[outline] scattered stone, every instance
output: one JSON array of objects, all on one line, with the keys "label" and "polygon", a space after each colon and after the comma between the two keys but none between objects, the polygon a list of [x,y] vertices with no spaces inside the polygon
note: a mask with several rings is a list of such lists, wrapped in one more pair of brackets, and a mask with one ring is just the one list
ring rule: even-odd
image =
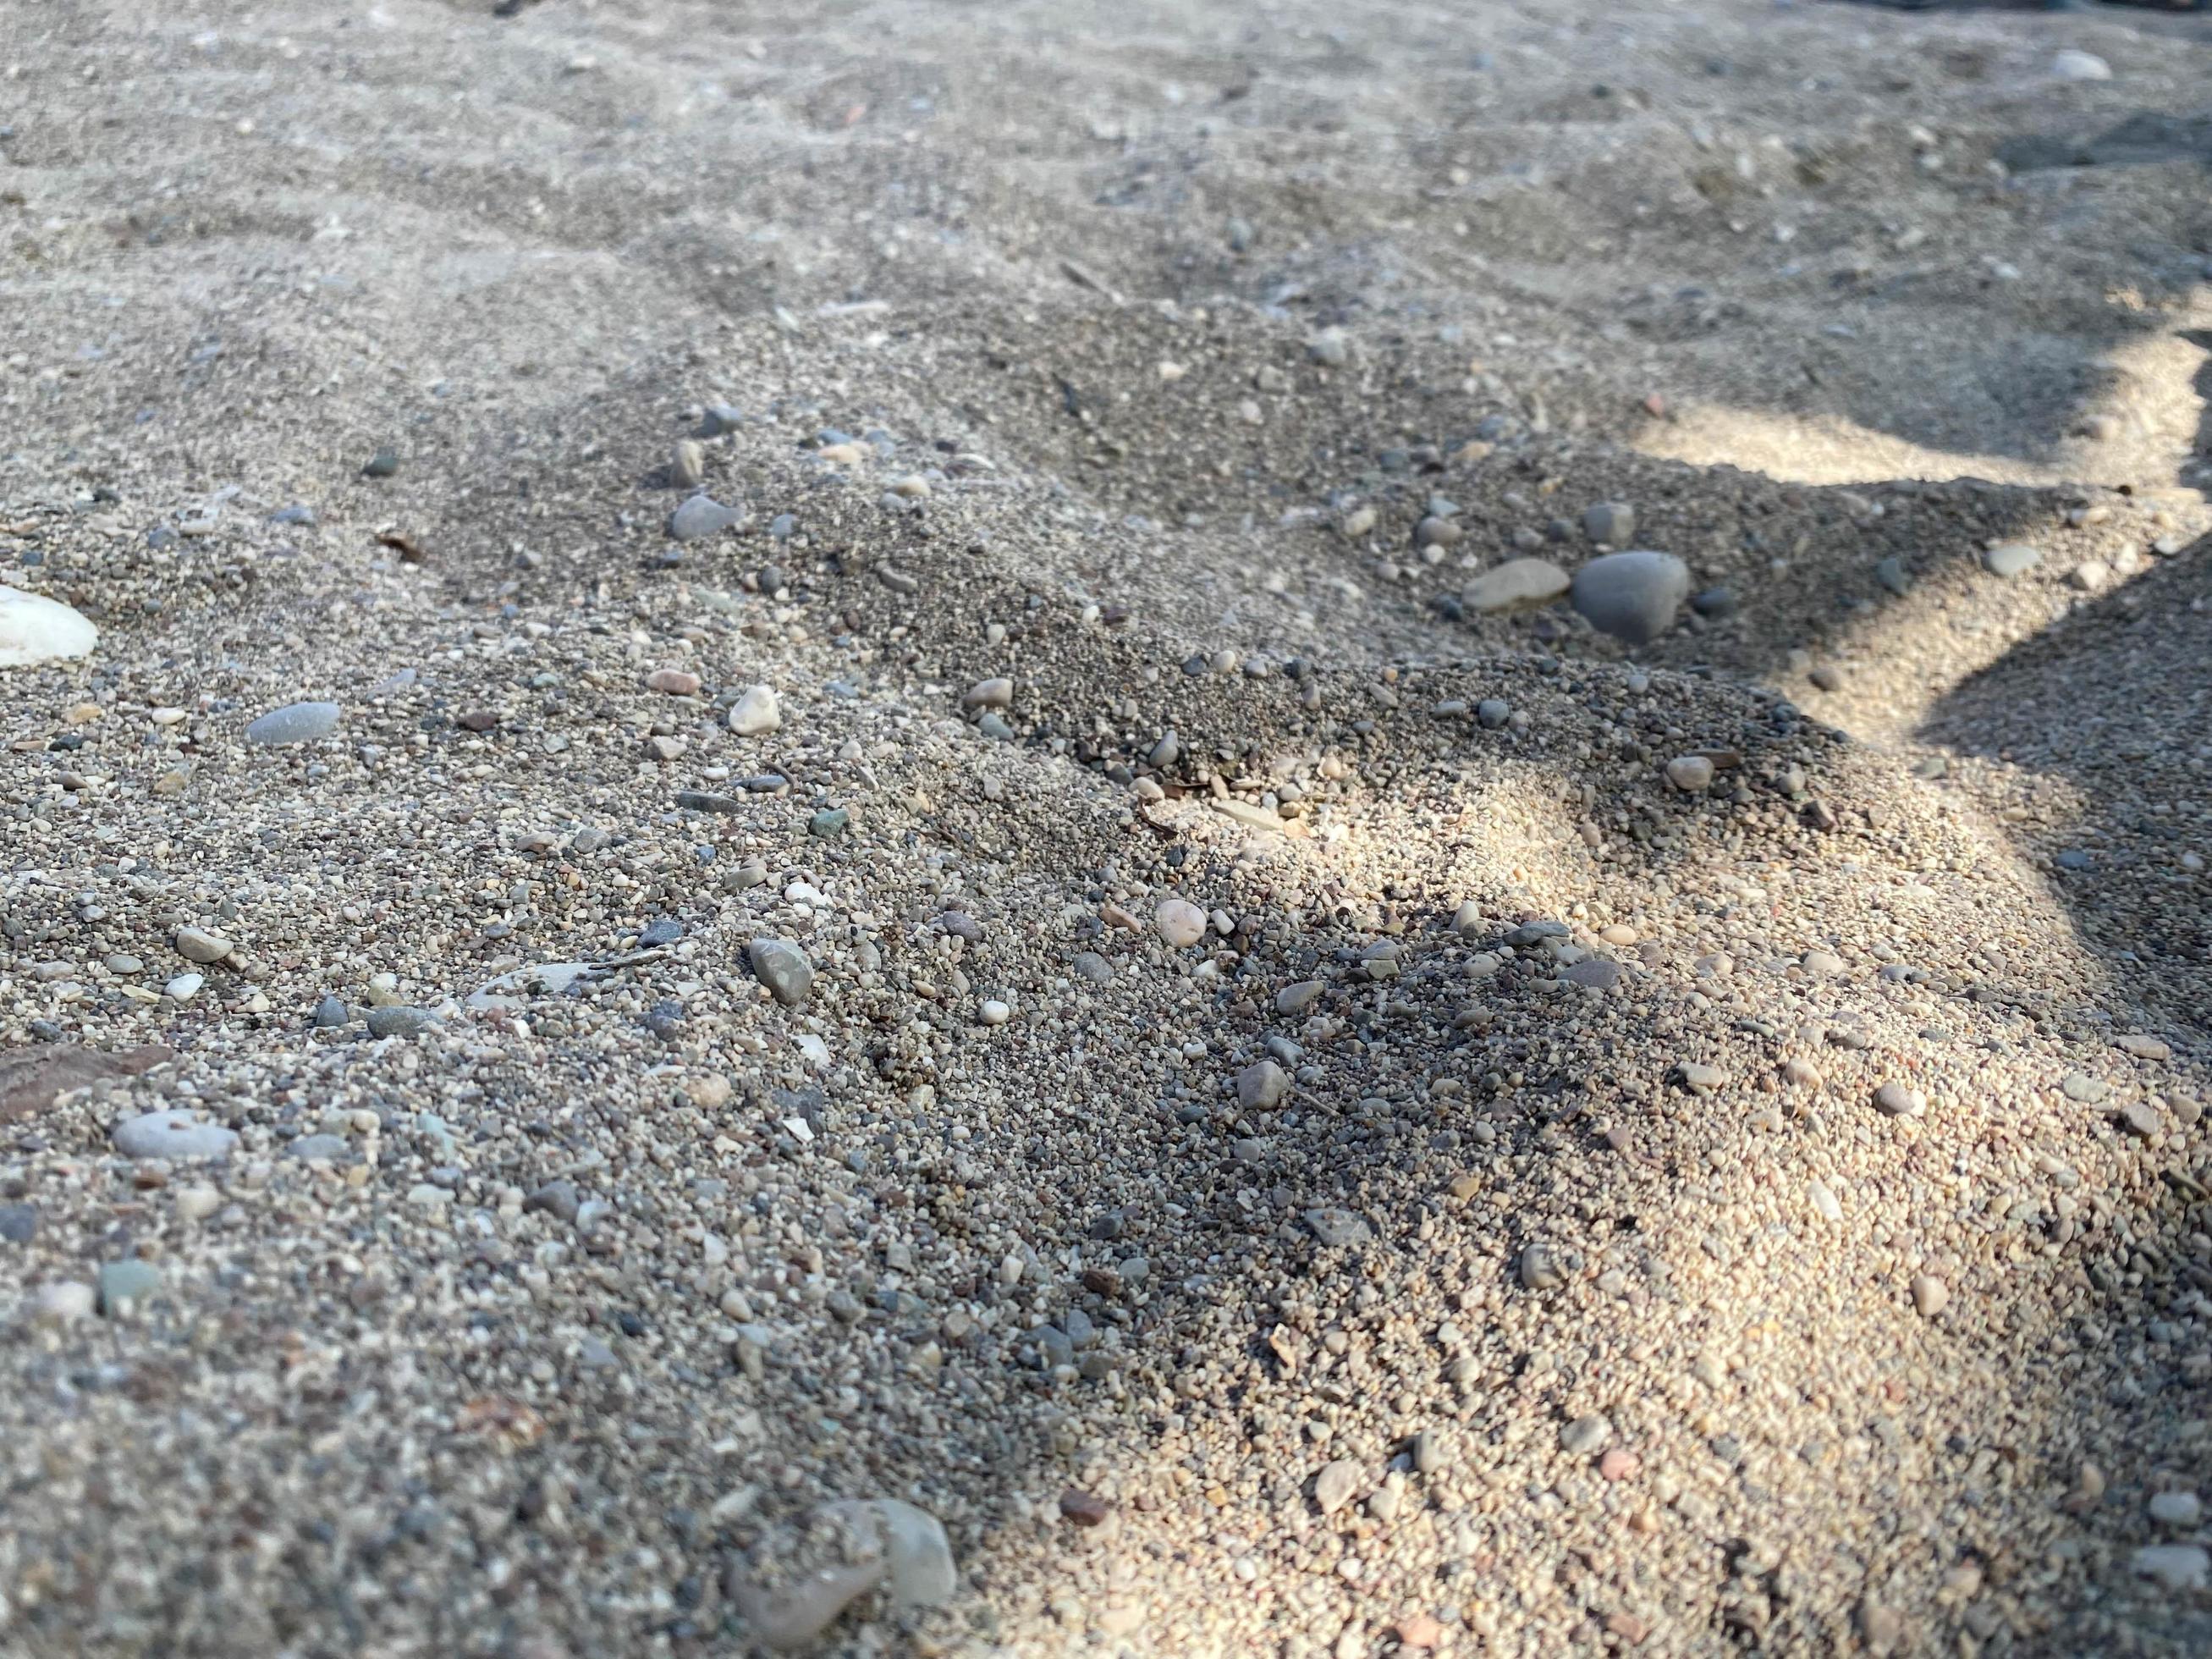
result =
[{"label": "scattered stone", "polygon": [[1567,1273],[1553,1249],[1543,1241],[1533,1241],[1524,1248],[1519,1258],[1518,1271],[1522,1282],[1526,1288],[1539,1291],[1556,1289],[1566,1282]]},{"label": "scattered stone", "polygon": [[662,668],[654,671],[647,677],[645,683],[647,690],[671,696],[692,696],[699,694],[702,684],[699,676],[686,671],[672,668]]},{"label": "scattered stone", "polygon": [[1697,1062],[1684,1062],[1678,1066],[1677,1073],[1684,1086],[1693,1095],[1710,1094],[1724,1085],[1728,1080],[1727,1073],[1721,1068]]},{"label": "scattered stone", "polygon": [[161,1288],[161,1274],[152,1264],[135,1257],[101,1265],[97,1274],[100,1313],[110,1320],[129,1318],[137,1312],[140,1304]]},{"label": "scattered stone", "polygon": [[1329,326],[1320,330],[1309,343],[1309,355],[1315,362],[1331,368],[1343,367],[1349,362],[1352,351],[1350,338],[1341,327]]},{"label": "scattered stone", "polygon": [[705,467],[705,450],[697,440],[686,438],[678,441],[674,447],[669,466],[669,475],[672,483],[679,488],[690,489],[697,487],[703,480]]},{"label": "scattered stone", "polygon": [[317,1029],[332,1029],[346,1025],[351,1018],[346,1002],[334,995],[326,994],[318,1000],[313,1014],[312,1024]]},{"label": "scattered stone", "polygon": [[1170,898],[1159,902],[1155,913],[1155,927],[1161,939],[1174,948],[1182,949],[1195,945],[1206,935],[1208,921],[1206,913],[1196,905],[1182,898]]},{"label": "scattered stone", "polygon": [[1271,1109],[1279,1105],[1287,1096],[1292,1085],[1289,1075],[1273,1060],[1261,1060],[1242,1069],[1237,1079],[1237,1092],[1240,1107],[1246,1111]]},{"label": "scattered stone", "polygon": [[1601,556],[1583,566],[1571,580],[1572,602],[1577,611],[1595,628],[1634,646],[1650,643],[1670,629],[1690,590],[1691,576],[1686,564],[1674,555],[1649,550],[1633,550]]},{"label": "scattered stone", "polygon": [[1875,1092],[1875,1103],[1878,1110],[1885,1115],[1893,1117],[1917,1117],[1924,1114],[1926,1103],[1924,1095],[1895,1080],[1883,1082]]},{"label": "scattered stone", "polygon": [[1014,684],[1011,678],[999,677],[983,679],[972,686],[961,700],[962,708],[970,710],[985,709],[1001,709],[1010,707],[1013,700]]},{"label": "scattered stone", "polygon": [[1368,1223],[1359,1216],[1339,1206],[1325,1206],[1306,1210],[1304,1219],[1315,1237],[1324,1248],[1356,1248],[1372,1242],[1373,1235]]},{"label": "scattered stone", "polygon": [[1107,1500],[1070,1486],[1062,1491],[1059,1501],[1059,1509],[1063,1518],[1076,1526],[1087,1528],[1103,1526],[1113,1515],[1113,1505]]},{"label": "scattered stone", "polygon": [[2110,1085],[2083,1072],[2077,1070],[2068,1073],[2061,1080],[2060,1088],[2062,1093],[2068,1100],[2084,1104],[2099,1104],[2106,1100],[2112,1092]]},{"label": "scattered stone", "polygon": [[328,736],[337,728],[343,711],[336,702],[309,701],[286,705],[260,716],[246,726],[245,736],[249,742],[265,746],[284,745],[314,741]]},{"label": "scattered stone", "polygon": [[781,728],[780,706],[775,691],[766,684],[756,684],[746,690],[731,707],[726,720],[729,730],[740,737],[762,736]]},{"label": "scattered stone", "polygon": [[806,1001],[813,980],[813,966],[805,950],[790,939],[762,937],[752,939],[749,946],[749,958],[753,972],[771,991],[778,1002],[787,1006],[796,1006]]},{"label": "scattered stone", "polygon": [[2154,1545],[2137,1548],[2130,1559],[2131,1571],[2139,1577],[2154,1580],[2166,1590],[2174,1593],[2204,1590],[2212,1574],[2212,1555],[2204,1547],[2191,1545]]},{"label": "scattered stone", "polygon": [[1990,573],[2004,579],[2014,578],[2035,568],[2041,562],[2043,556],[2039,550],[2024,544],[2005,544],[1989,549],[1984,555],[1984,565]]},{"label": "scattered stone", "polygon": [[738,524],[744,515],[738,510],[720,504],[704,493],[688,497],[668,517],[665,532],[673,539],[683,542],[707,538],[724,532]]},{"label": "scattered stone", "polygon": [[384,448],[375,452],[362,469],[362,477],[375,479],[386,478],[394,476],[399,469],[399,460],[394,450]]},{"label": "scattered stone", "polygon": [[98,641],[98,629],[88,619],[65,604],[0,582],[0,669],[31,666],[46,661],[74,659],[89,654]]},{"label": "scattered stone", "polygon": [[1583,517],[1583,526],[1585,532],[1593,542],[1612,548],[1625,548],[1634,538],[1637,520],[1632,505],[1622,502],[1607,501],[1593,504],[1585,509]]},{"label": "scattered stone", "polygon": [[1573,580],[1561,567],[1542,559],[1524,557],[1510,560],[1476,577],[1464,590],[1461,600],[1466,610],[1482,614],[1500,614],[1549,605],[1570,591]]},{"label": "scattered stone", "polygon": [[226,1158],[239,1146],[240,1135],[225,1126],[200,1120],[191,1109],[169,1107],[118,1121],[111,1131],[111,1138],[119,1152],[134,1159],[194,1159]]},{"label": "scattered stone", "polygon": [[2071,82],[2099,82],[2112,79],[2112,70],[2107,60],[2084,50],[2069,47],[2061,49],[2055,53],[2051,62],[2051,73],[2058,80]]},{"label": "scattered stone", "polygon": [[205,976],[196,972],[188,972],[173,977],[165,982],[164,994],[173,1000],[182,1002],[189,1000],[205,986]]},{"label": "scattered stone", "polygon": [[1678,790],[1686,793],[1702,793],[1709,788],[1716,774],[1712,762],[1703,755],[1684,755],[1667,762],[1665,771],[1668,781]]},{"label": "scattered stone", "polygon": [[1560,1436],[1561,1449],[1570,1456],[1585,1456],[1597,1453],[1609,1443],[1613,1431],[1609,1419],[1602,1414],[1592,1413],[1577,1418],[1566,1425]]},{"label": "scattered stone", "polygon": [[99,1304],[94,1285],[79,1281],[60,1281],[44,1285],[31,1300],[29,1313],[33,1323],[52,1328],[76,1323],[92,1316]]},{"label": "scattered stone", "polygon": [[1304,1012],[1328,988],[1323,981],[1315,980],[1300,981],[1282,988],[1277,994],[1275,1003],[1278,1012],[1285,1015],[1294,1015]]},{"label": "scattered stone", "polygon": [[1357,1495],[1365,1478],[1361,1464],[1352,1459],[1334,1460],[1322,1466],[1315,1477],[1315,1499],[1323,1515],[1333,1515],[1347,1505]]},{"label": "scattered stone", "polygon": [[1560,978],[1568,983],[1589,989],[1605,991],[1613,989],[1620,981],[1624,969],[1620,963],[1609,957],[1593,956],[1570,964],[1560,972]]},{"label": "scattered stone", "polygon": [[440,1015],[434,1009],[400,1005],[372,1006],[367,1012],[366,1022],[370,1036],[379,1038],[416,1036],[439,1022]]},{"label": "scattered stone", "polygon": [[1913,1277],[1911,1282],[1911,1293],[1917,1311],[1925,1317],[1932,1318],[1940,1314],[1948,1303],[1950,1291],[1943,1280],[1930,1274],[1922,1273]]},{"label": "scattered stone", "polygon": [[2148,1504],[2148,1512],[2151,1519],[2163,1525],[2180,1529],[2195,1528],[2203,1518],[2203,1506],[2197,1494],[2188,1491],[2166,1491],[2154,1494]]}]

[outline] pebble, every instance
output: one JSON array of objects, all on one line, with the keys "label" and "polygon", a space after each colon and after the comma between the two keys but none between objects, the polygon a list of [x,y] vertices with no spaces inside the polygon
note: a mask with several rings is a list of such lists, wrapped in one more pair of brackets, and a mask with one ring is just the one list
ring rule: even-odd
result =
[{"label": "pebble", "polygon": [[2051,73],[2058,80],[2070,82],[2100,82],[2112,79],[2112,70],[2108,62],[2098,55],[2081,49],[2069,47],[2057,51],[2051,62]]},{"label": "pebble", "polygon": [[1261,1060],[1243,1068],[1237,1078],[1237,1093],[1240,1107],[1246,1111],[1275,1109],[1288,1096],[1291,1085],[1290,1076],[1273,1060]]},{"label": "pebble", "polygon": [[746,690],[731,707],[726,720],[727,728],[737,735],[747,737],[763,735],[781,728],[780,706],[775,691],[766,684],[756,684]]},{"label": "pebble", "polygon": [[336,996],[327,994],[318,1000],[312,1017],[313,1025],[318,1029],[330,1029],[344,1026],[351,1018],[346,1002]]},{"label": "pebble", "polygon": [[1875,1104],[1883,1115],[1893,1117],[1918,1117],[1925,1112],[1925,1098],[1922,1094],[1897,1081],[1885,1081],[1875,1090]]},{"label": "pebble", "polygon": [[1329,367],[1342,367],[1349,362],[1351,355],[1351,341],[1342,327],[1330,326],[1320,330],[1308,343],[1309,355],[1315,362]]},{"label": "pebble", "polygon": [[1363,1468],[1356,1460],[1346,1458],[1333,1461],[1322,1466],[1315,1478],[1315,1500],[1324,1515],[1331,1515],[1342,1509],[1352,1500],[1364,1480]]},{"label": "pebble", "polygon": [[386,448],[377,450],[362,469],[362,476],[371,478],[386,478],[394,476],[399,469],[399,461],[395,451]]},{"label": "pebble", "polygon": [[118,1150],[131,1158],[146,1159],[218,1158],[228,1156],[239,1145],[240,1135],[225,1126],[200,1120],[190,1108],[168,1108],[126,1119],[113,1126],[110,1135]]},{"label": "pebble", "polygon": [[441,1016],[435,1009],[401,1005],[389,1005],[369,1008],[366,1017],[368,1031],[375,1038],[415,1036],[436,1023]]},{"label": "pebble", "polygon": [[2014,578],[2033,568],[2041,562],[2043,556],[2039,550],[2026,544],[2003,544],[1988,550],[1984,556],[1984,565],[1990,573],[2004,579]]},{"label": "pebble", "polygon": [[1304,1012],[1328,988],[1323,981],[1314,980],[1299,981],[1282,988],[1277,994],[1275,1003],[1278,1012],[1286,1016]]},{"label": "pebble", "polygon": [[32,1301],[31,1316],[33,1322],[52,1326],[72,1324],[90,1317],[97,1309],[97,1294],[94,1285],[76,1280],[53,1282],[41,1287]]},{"label": "pebble", "polygon": [[690,489],[697,487],[703,480],[705,467],[705,450],[697,440],[686,438],[678,441],[674,447],[669,466],[669,474],[672,483],[678,487]]},{"label": "pebble", "polygon": [[179,929],[174,936],[174,945],[179,953],[190,961],[204,965],[218,963],[231,955],[235,947],[232,941],[210,931],[188,927]]},{"label": "pebble", "polygon": [[1602,545],[1617,548],[1624,547],[1634,538],[1637,520],[1633,507],[1628,502],[1597,502],[1586,508],[1583,515],[1583,526],[1585,532],[1592,541]]},{"label": "pebble", "polygon": [[1693,1094],[1700,1095],[1708,1094],[1723,1086],[1727,1082],[1727,1073],[1720,1068],[1696,1062],[1684,1062],[1677,1067],[1678,1073],[1684,1085]]},{"label": "pebble", "polygon": [[94,648],[99,636],[96,626],[73,608],[58,601],[0,582],[0,669],[30,666],[42,662],[84,657]]},{"label": "pebble", "polygon": [[647,690],[668,695],[688,696],[696,696],[701,691],[702,683],[699,676],[684,670],[665,667],[654,671],[647,677],[645,683]]},{"label": "pebble", "polygon": [[742,516],[738,511],[714,501],[709,495],[702,494],[690,496],[670,514],[666,522],[667,535],[680,542],[706,538],[725,532],[738,523]]},{"label": "pebble", "polygon": [[337,1163],[349,1161],[352,1152],[351,1143],[343,1135],[327,1133],[303,1135],[289,1143],[285,1149],[285,1156],[297,1161]]},{"label": "pebble", "polygon": [[0,1203],[0,1241],[15,1243],[28,1243],[35,1237],[39,1229],[40,1215],[35,1206],[27,1203]]},{"label": "pebble", "polygon": [[1526,1245],[1520,1256],[1518,1265],[1519,1276],[1525,1288],[1536,1291],[1556,1289],[1566,1282],[1566,1273],[1552,1248],[1541,1240]]},{"label": "pebble", "polygon": [[1156,909],[1154,921],[1158,936],[1172,947],[1182,949],[1195,945],[1204,938],[1207,929],[1208,920],[1205,912],[1189,901],[1179,898],[1170,898],[1160,902]]},{"label": "pebble", "polygon": [[1355,1248],[1370,1243],[1374,1235],[1367,1222],[1359,1215],[1339,1206],[1324,1206],[1306,1210],[1303,1219],[1319,1243],[1327,1248]]},{"label": "pebble", "polygon": [[1063,1491],[1058,1502],[1060,1516],[1072,1524],[1082,1528],[1096,1528],[1103,1525],[1112,1516],[1113,1506],[1107,1500],[1070,1486]]},{"label": "pebble", "polygon": [[749,961],[755,975],[769,988],[778,1002],[787,1006],[795,1006],[806,1001],[813,980],[813,966],[805,950],[790,939],[762,937],[752,939],[748,948]]},{"label": "pebble", "polygon": [[1115,974],[1110,961],[1097,952],[1087,951],[1079,953],[1070,965],[1077,976],[1092,983],[1102,984],[1111,982]]},{"label": "pebble", "polygon": [[1732,615],[1738,609],[1740,602],[1735,589],[1724,585],[1702,590],[1692,595],[1690,600],[1692,609],[1698,615],[1711,619],[1717,619]]},{"label": "pebble", "polygon": [[1572,578],[1571,591],[1574,608],[1597,629],[1633,645],[1648,644],[1670,629],[1691,588],[1688,566],[1674,555],[1645,550],[1603,555],[1583,566]]},{"label": "pebble", "polygon": [[126,1318],[135,1313],[138,1304],[161,1287],[161,1275],[153,1264],[134,1258],[102,1264],[98,1272],[98,1297],[100,1313],[109,1319]]},{"label": "pebble", "polygon": [[179,1218],[188,1223],[198,1223],[215,1214],[223,1202],[221,1190],[207,1183],[192,1183],[178,1189],[174,1201],[175,1209]]},{"label": "pebble", "polygon": [[1907,596],[1912,588],[1910,575],[1903,559],[1894,555],[1885,557],[1877,562],[1875,568],[1876,580],[1887,591],[1898,597]]},{"label": "pebble", "polygon": [[309,701],[289,704],[259,716],[245,728],[246,740],[264,746],[291,744],[317,740],[328,736],[337,728],[343,710],[336,702]]},{"label": "pebble", "polygon": [[1012,679],[1002,677],[985,678],[973,685],[961,698],[961,706],[966,709],[1001,709],[1011,707],[1015,689]]},{"label": "pebble", "polygon": [[1011,1019],[1013,1010],[1009,1003],[998,1000],[985,1000],[979,1005],[978,1016],[981,1024],[988,1026],[1004,1025]]},{"label": "pebble", "polygon": [[1825,692],[1832,693],[1840,690],[1844,682],[1844,672],[1834,665],[1821,665],[1812,669],[1807,678],[1816,689]]},{"label": "pebble", "polygon": [[1560,1437],[1561,1450],[1571,1456],[1589,1455],[1601,1450],[1609,1443],[1613,1431],[1609,1419],[1602,1414],[1592,1413],[1575,1419],[1563,1428]]},{"label": "pebble", "polygon": [[1560,977],[1568,983],[1595,990],[1610,990],[1619,983],[1624,970],[1620,962],[1608,957],[1594,956],[1571,964],[1562,970]]},{"label": "pebble", "polygon": [[173,976],[164,986],[164,994],[173,1000],[180,1001],[189,1000],[203,988],[205,983],[205,976],[194,971]]},{"label": "pebble", "polygon": [[1702,793],[1710,787],[1715,775],[1713,763],[1703,755],[1686,755],[1673,758],[1667,763],[1665,771],[1668,781],[1677,789],[1686,793]]},{"label": "pebble", "polygon": [[2203,1547],[2190,1545],[2154,1545],[2137,1548],[2130,1559],[2130,1568],[2136,1576],[2152,1579],[2171,1593],[2205,1590],[2212,1576],[2212,1555]]},{"label": "pebble", "polygon": [[2179,1528],[2194,1528],[2202,1520],[2203,1506],[2196,1492],[2183,1491],[2166,1491],[2152,1495],[2147,1510],[2150,1518],[2164,1525]]},{"label": "pebble", "polygon": [[1923,1316],[1932,1318],[1941,1313],[1949,1298],[1949,1289],[1943,1280],[1932,1275],[1923,1273],[1914,1276],[1911,1282],[1911,1293],[1916,1310]]},{"label": "pebble", "polygon": [[1549,605],[1570,591],[1574,580],[1561,567],[1540,558],[1513,558],[1479,575],[1462,591],[1462,604],[1467,610],[1483,614],[1498,614]]},{"label": "pebble", "polygon": [[2077,1069],[2068,1073],[2061,1079],[2060,1091],[2065,1097],[2078,1103],[2096,1104],[2102,1103],[2110,1096],[2111,1089],[2108,1084]]}]

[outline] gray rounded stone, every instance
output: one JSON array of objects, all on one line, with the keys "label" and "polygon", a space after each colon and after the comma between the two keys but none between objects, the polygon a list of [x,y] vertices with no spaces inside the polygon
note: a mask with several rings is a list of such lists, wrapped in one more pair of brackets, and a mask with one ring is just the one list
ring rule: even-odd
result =
[{"label": "gray rounded stone", "polygon": [[379,1037],[413,1036],[436,1023],[439,1015],[434,1009],[394,1005],[370,1008],[367,1015],[367,1024],[371,1035]]},{"label": "gray rounded stone", "polygon": [[742,515],[737,510],[726,507],[703,494],[689,497],[670,514],[666,527],[668,535],[680,542],[717,535],[738,523]]},{"label": "gray rounded stone", "polygon": [[110,1137],[118,1149],[128,1157],[139,1159],[220,1158],[235,1150],[240,1137],[227,1127],[199,1120],[190,1109],[172,1107],[127,1119],[114,1126]]},{"label": "gray rounded stone", "polygon": [[1097,952],[1086,951],[1077,955],[1072,963],[1072,968],[1078,977],[1094,983],[1103,984],[1110,982],[1114,977],[1114,969],[1110,962]]},{"label": "gray rounded stone", "polygon": [[249,742],[265,746],[283,745],[313,741],[330,735],[338,726],[343,710],[336,702],[308,701],[289,704],[263,714],[247,726],[245,734]]},{"label": "gray rounded stone", "polygon": [[1291,1079],[1284,1069],[1273,1060],[1262,1060],[1243,1068],[1236,1080],[1239,1106],[1245,1110],[1267,1109],[1279,1106],[1290,1091]]},{"label": "gray rounded stone", "polygon": [[2043,555],[2039,550],[2029,544],[2014,543],[2001,544],[1987,550],[1984,556],[1984,567],[1993,574],[2003,579],[2012,579],[2026,573],[2041,564]]},{"label": "gray rounded stone", "polygon": [[1672,554],[1644,550],[1605,555],[1583,565],[1573,576],[1570,597],[1576,610],[1597,629],[1635,646],[1651,642],[1671,629],[1690,591],[1691,577],[1687,564]]},{"label": "gray rounded stone", "polygon": [[791,1007],[805,1002],[810,992],[814,969],[806,952],[795,942],[783,939],[756,938],[749,944],[749,960],[755,975],[768,986],[779,1002]]}]

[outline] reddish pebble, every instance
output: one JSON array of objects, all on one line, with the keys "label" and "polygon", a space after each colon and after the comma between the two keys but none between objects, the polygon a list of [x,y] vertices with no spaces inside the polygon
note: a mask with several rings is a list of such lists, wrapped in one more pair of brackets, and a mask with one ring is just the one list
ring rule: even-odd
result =
[{"label": "reddish pebble", "polygon": [[1620,1611],[1610,1614],[1605,1621],[1606,1630],[1630,1647],[1640,1645],[1649,1635],[1649,1626],[1643,1620],[1630,1613]]},{"label": "reddish pebble", "polygon": [[1064,1518],[1077,1526],[1089,1528],[1101,1526],[1109,1518],[1112,1507],[1107,1500],[1071,1486],[1064,1490],[1060,1498],[1060,1509]]},{"label": "reddish pebble", "polygon": [[487,732],[501,723],[501,716],[495,710],[477,709],[465,713],[457,718],[456,724],[465,729],[475,732]]},{"label": "reddish pebble", "polygon": [[662,668],[654,671],[647,678],[646,685],[649,690],[674,696],[694,696],[701,690],[702,682],[698,676],[685,671],[672,668]]},{"label": "reddish pebble", "polygon": [[1640,1461],[1634,1454],[1622,1448],[1615,1447],[1607,1451],[1601,1459],[1599,1471],[1602,1478],[1609,1481],[1620,1481],[1633,1478],[1640,1470]]},{"label": "reddish pebble", "polygon": [[1401,1647],[1408,1650],[1431,1650],[1442,1645],[1444,1632],[1440,1621],[1427,1613],[1417,1613],[1401,1620],[1395,1628]]}]

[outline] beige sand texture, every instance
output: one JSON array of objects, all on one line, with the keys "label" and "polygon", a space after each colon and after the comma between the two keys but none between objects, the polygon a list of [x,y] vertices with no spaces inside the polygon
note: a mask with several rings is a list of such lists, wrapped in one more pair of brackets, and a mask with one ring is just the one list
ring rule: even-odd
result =
[{"label": "beige sand texture", "polygon": [[[97,623],[89,653],[0,669],[0,1651],[27,1656],[895,1656],[2200,1655],[2212,1650],[2212,20],[2143,10],[1895,12],[1825,4],[599,3],[17,3],[0,7],[0,578]],[[1486,579],[1516,557],[1577,573],[1618,541],[1680,557],[1695,598],[1632,647],[1565,602],[1486,613]]]}]

